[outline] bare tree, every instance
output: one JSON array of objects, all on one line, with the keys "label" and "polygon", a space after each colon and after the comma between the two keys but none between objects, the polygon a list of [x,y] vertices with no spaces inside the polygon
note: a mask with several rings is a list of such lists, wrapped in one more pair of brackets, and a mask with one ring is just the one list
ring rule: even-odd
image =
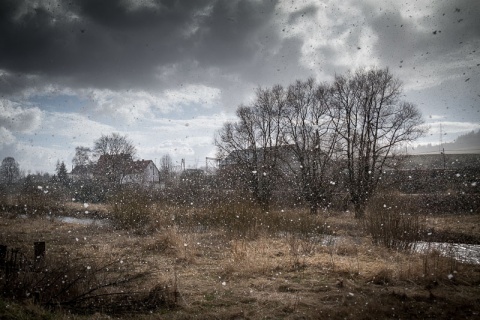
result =
[{"label": "bare tree", "polygon": [[263,210],[268,211],[275,180],[278,176],[279,156],[279,148],[283,142],[281,125],[284,108],[286,91],[280,86],[276,86],[271,89],[257,89],[255,101],[249,106],[239,106],[236,113],[239,121],[232,123],[225,123],[223,127],[217,134],[215,141],[218,151],[219,158],[222,158],[224,163],[228,163],[236,179],[244,182],[253,195],[256,201],[262,206]]},{"label": "bare tree", "polygon": [[91,162],[91,149],[87,147],[79,146],[78,145],[75,149],[75,155],[72,161],[73,165],[76,166],[84,166],[84,167],[88,166]]},{"label": "bare tree", "polygon": [[125,136],[121,136],[117,132],[110,135],[103,135],[95,141],[93,151],[95,156],[99,157],[96,166],[96,174],[114,185],[118,185],[120,184],[128,169],[132,164],[133,158],[136,153],[136,149],[132,142]]},{"label": "bare tree", "polygon": [[395,156],[395,149],[420,137],[424,132],[420,126],[424,122],[418,109],[412,104],[401,100],[402,91],[400,81],[394,78],[388,69],[374,70],[360,70],[346,76],[336,76],[332,89],[333,96],[330,108],[330,114],[336,130],[341,137],[342,147],[348,173],[347,181],[349,194],[355,208],[355,217],[362,218],[369,200],[375,192],[387,158]]},{"label": "bare tree", "polygon": [[8,184],[12,184],[18,180],[20,176],[20,171],[18,162],[12,157],[7,157],[2,160],[2,162],[0,168],[0,178],[4,183]]},{"label": "bare tree", "polygon": [[334,123],[328,113],[328,105],[331,99],[331,89],[326,85],[317,86],[312,78],[304,82],[298,81],[288,89],[287,108],[284,123],[285,138],[289,148],[283,153],[287,157],[284,162],[293,176],[292,181],[301,192],[304,198],[309,204],[311,213],[316,214],[320,206],[327,206],[330,201],[335,184],[334,160],[338,153],[336,149],[338,135],[334,129]]},{"label": "bare tree", "polygon": [[169,186],[172,180],[173,170],[173,162],[171,156],[168,154],[164,155],[163,155],[160,161],[160,179],[165,183],[165,187]]},{"label": "bare tree", "polygon": [[128,138],[117,133],[113,133],[110,135],[103,135],[98,139],[94,142],[94,146],[93,150],[95,155],[99,157],[103,155],[127,155],[133,158],[136,153],[136,149],[132,142]]},{"label": "bare tree", "polygon": [[[387,159],[397,156],[395,150],[421,136],[424,132],[420,126],[423,122],[420,112],[414,105],[401,100],[401,83],[386,70],[362,70],[346,76],[337,76],[333,84],[316,85],[314,80],[298,81],[286,90],[279,86],[268,89],[257,89],[255,102],[248,106],[240,106],[237,110],[238,121],[227,124],[217,133],[216,142],[222,166],[230,168],[236,175],[236,181],[245,181],[258,201],[267,208],[274,188],[278,186],[279,178],[291,179],[289,185],[301,191],[304,198],[309,204],[312,213],[316,213],[319,206],[328,204],[338,182],[347,183],[347,191],[355,207],[356,217],[363,217],[368,200],[375,192]],[[340,173],[347,171],[346,179],[339,179]]]},{"label": "bare tree", "polygon": [[86,180],[89,176],[93,173],[94,165],[92,157],[92,151],[89,147],[77,146],[75,149],[75,155],[72,161],[73,167],[71,172],[76,179]]}]

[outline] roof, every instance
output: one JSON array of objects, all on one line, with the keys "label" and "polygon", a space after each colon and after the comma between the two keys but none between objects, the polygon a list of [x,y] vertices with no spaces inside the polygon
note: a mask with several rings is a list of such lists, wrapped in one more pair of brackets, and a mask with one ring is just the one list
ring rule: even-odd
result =
[{"label": "roof", "polygon": [[128,174],[137,174],[145,172],[145,171],[151,162],[152,163],[154,162],[151,160],[139,160],[137,161],[131,161],[126,168],[125,173]]},{"label": "roof", "polygon": [[77,165],[72,169],[71,174],[78,175],[86,175],[93,172],[93,165]]},{"label": "roof", "polygon": [[98,174],[104,174],[106,171],[111,170],[112,165],[116,167],[116,170],[121,170],[122,173],[127,174],[139,174],[144,172],[150,164],[153,164],[155,168],[156,168],[152,160],[140,160],[134,161],[130,154],[122,154],[118,155],[101,155],[95,167],[95,172]]}]

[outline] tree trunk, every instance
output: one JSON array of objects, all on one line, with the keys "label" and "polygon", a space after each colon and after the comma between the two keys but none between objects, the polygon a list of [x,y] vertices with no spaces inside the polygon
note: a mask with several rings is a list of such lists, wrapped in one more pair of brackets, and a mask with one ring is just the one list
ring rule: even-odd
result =
[{"label": "tree trunk", "polygon": [[316,201],[312,201],[310,204],[310,214],[315,215],[318,213],[318,202]]},{"label": "tree trunk", "polygon": [[261,199],[260,203],[262,212],[265,213],[269,212],[270,207],[270,203],[269,199],[264,198],[262,199]]},{"label": "tree trunk", "polygon": [[366,204],[364,201],[360,200],[358,200],[358,201],[354,203],[355,217],[357,219],[361,219],[365,218]]}]

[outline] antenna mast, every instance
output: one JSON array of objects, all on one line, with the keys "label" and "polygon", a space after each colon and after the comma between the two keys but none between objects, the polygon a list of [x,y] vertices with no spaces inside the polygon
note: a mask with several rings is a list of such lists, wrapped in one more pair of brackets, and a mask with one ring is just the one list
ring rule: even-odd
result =
[{"label": "antenna mast", "polygon": [[443,128],[441,122],[440,124],[440,137],[439,141],[440,139],[439,143],[440,141],[439,147],[439,151],[442,152],[443,148]]}]

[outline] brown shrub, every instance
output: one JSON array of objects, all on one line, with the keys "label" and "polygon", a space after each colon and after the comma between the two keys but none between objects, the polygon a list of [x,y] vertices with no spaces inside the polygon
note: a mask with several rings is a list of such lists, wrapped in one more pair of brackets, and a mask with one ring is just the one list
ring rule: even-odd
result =
[{"label": "brown shrub", "polygon": [[181,239],[175,230],[171,229],[167,229],[167,230],[158,235],[156,235],[153,241],[147,241],[145,244],[145,250],[153,252],[157,254],[176,255],[180,252]]},{"label": "brown shrub", "polygon": [[422,223],[423,218],[417,214],[413,214],[407,211],[404,204],[401,204],[395,201],[396,195],[384,194],[372,199],[369,204],[366,217],[365,224],[366,231],[371,235],[374,244],[382,245],[388,248],[399,250],[405,250],[412,249],[420,238],[423,224]]},{"label": "brown shrub", "polygon": [[111,208],[112,218],[113,224],[120,229],[136,229],[145,228],[151,220],[151,208],[153,203],[150,196],[142,190],[133,188],[126,188],[119,190],[109,197],[108,202]]}]

